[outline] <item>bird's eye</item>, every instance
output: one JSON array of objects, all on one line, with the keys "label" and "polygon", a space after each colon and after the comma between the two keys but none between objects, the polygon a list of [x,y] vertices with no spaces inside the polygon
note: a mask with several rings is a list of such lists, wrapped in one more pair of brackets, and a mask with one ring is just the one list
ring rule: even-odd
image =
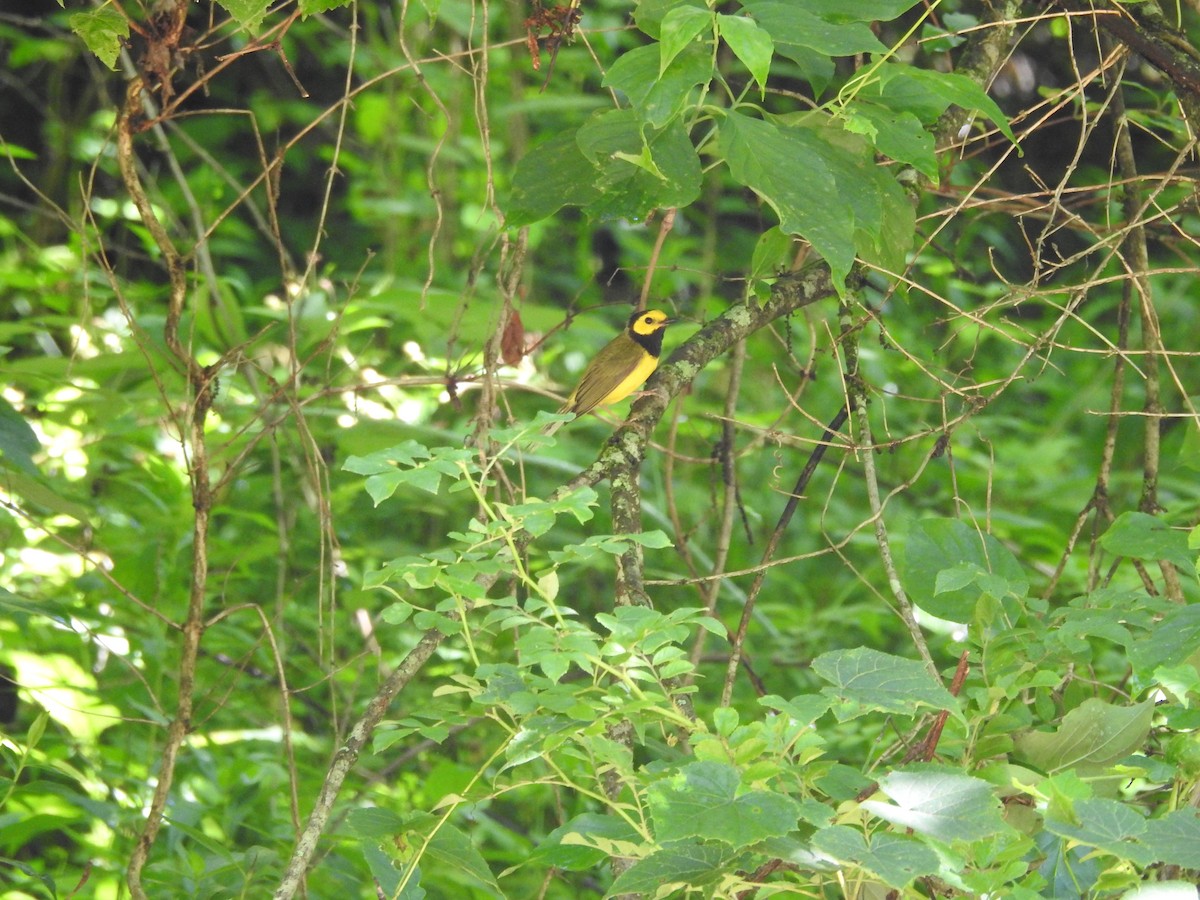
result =
[{"label": "bird's eye", "polygon": [[651,316],[646,316],[643,320],[645,324],[653,324],[653,320]]}]

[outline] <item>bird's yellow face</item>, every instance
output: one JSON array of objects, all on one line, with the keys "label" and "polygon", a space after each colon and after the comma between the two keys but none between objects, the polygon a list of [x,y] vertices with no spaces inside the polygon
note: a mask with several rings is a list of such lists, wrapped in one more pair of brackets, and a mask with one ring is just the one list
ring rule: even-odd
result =
[{"label": "bird's yellow face", "polygon": [[632,315],[627,326],[628,331],[635,335],[649,336],[664,329],[673,321],[668,315],[660,310],[646,310]]}]

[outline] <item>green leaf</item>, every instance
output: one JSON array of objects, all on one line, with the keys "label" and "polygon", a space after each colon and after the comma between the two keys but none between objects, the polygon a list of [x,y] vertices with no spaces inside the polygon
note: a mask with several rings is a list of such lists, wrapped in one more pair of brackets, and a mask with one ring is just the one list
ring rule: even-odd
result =
[{"label": "green leaf", "polygon": [[1116,555],[1151,561],[1166,560],[1189,572],[1195,571],[1196,553],[1188,548],[1187,531],[1173,528],[1161,518],[1137,511],[1128,511],[1118,516],[1101,537],[1099,542],[1103,548]]},{"label": "green leaf", "polygon": [[1172,609],[1130,648],[1129,658],[1136,672],[1147,681],[1155,680],[1155,671],[1161,667],[1172,668],[1185,663],[1200,649],[1200,605],[1189,605]]},{"label": "green leaf", "polygon": [[259,28],[271,5],[270,0],[218,0],[221,6],[226,9],[237,22],[245,29],[250,32],[255,32]]},{"label": "green leaf", "polygon": [[751,278],[756,279],[769,278],[777,275],[786,268],[795,255],[794,238],[778,227],[772,227],[760,235],[753,251],[751,267]]},{"label": "green leaf", "polygon": [[1179,866],[1186,869],[1200,870],[1200,815],[1194,807],[1171,812],[1146,822],[1144,831],[1140,836],[1141,842],[1147,846],[1156,861],[1166,864]]},{"label": "green leaf", "polygon": [[[848,21],[852,16],[835,13],[842,21],[838,22],[822,16],[807,2],[802,5],[781,0],[749,0],[742,4],[752,17],[780,48],[780,52],[789,55],[787,44],[809,49],[825,57],[849,56],[861,53],[885,53],[887,49],[864,22],[870,20]],[[854,4],[843,4],[843,9],[853,9]]]},{"label": "green leaf", "polygon": [[908,163],[928,178],[936,180],[939,175],[933,136],[914,114],[908,111],[897,111],[882,105],[856,99],[843,110],[846,129],[852,132],[866,134],[880,153],[898,162]]},{"label": "green leaf", "polygon": [[599,195],[592,182],[597,178],[596,169],[581,152],[574,133],[569,131],[557,135],[526,154],[517,165],[509,195],[505,204],[506,225],[516,227],[530,224],[549,217],[566,205],[584,205],[594,201]]},{"label": "green leaf", "polygon": [[764,92],[774,50],[774,46],[770,35],[752,19],[742,16],[735,16],[724,14],[717,14],[716,18],[718,33],[738,58],[747,68],[759,86],[760,92]]},{"label": "green leaf", "polygon": [[763,790],[749,791],[739,795],[740,776],[737,769],[726,764],[710,761],[699,761],[685,766],[675,776],[652,785],[649,792],[649,805],[653,816],[656,838],[665,842],[689,838],[697,838],[728,844],[740,849],[770,837],[786,835],[796,827],[799,811],[796,802],[786,795]]},{"label": "green leaf", "polygon": [[89,50],[111,69],[115,70],[122,42],[129,37],[130,30],[128,21],[121,13],[110,7],[106,6],[98,9],[72,14],[68,19],[71,30],[82,39]]},{"label": "green leaf", "polygon": [[897,890],[904,888],[915,878],[936,873],[939,868],[938,858],[934,851],[914,839],[887,834],[874,834],[869,844],[861,832],[851,827],[838,825],[817,831],[812,842],[814,848],[840,862],[859,866]]},{"label": "green leaf", "polygon": [[398,814],[386,809],[376,807],[352,809],[346,819],[347,830],[362,838],[383,839],[390,838],[402,833],[406,827],[404,818]]},{"label": "green leaf", "polygon": [[873,800],[863,801],[863,808],[894,824],[949,842],[957,840],[975,841],[1010,830],[1003,820],[1001,805],[990,784],[985,781],[953,771],[931,766],[920,766],[892,772],[879,780],[879,787],[895,804],[888,804]]},{"label": "green leaf", "polygon": [[686,840],[667,844],[660,850],[641,860],[613,881],[606,896],[610,897],[630,893],[644,893],[655,896],[665,896],[662,892],[674,887],[692,889],[714,883],[724,875],[726,865],[734,858],[734,850],[718,844],[705,844],[696,840]]},{"label": "green leaf", "polygon": [[1131,807],[1118,801],[1103,798],[1081,799],[1074,804],[1072,811],[1078,823],[1064,821],[1048,815],[1045,821],[1047,830],[1062,837],[1092,846],[1143,867],[1154,862],[1153,852],[1133,841],[1145,831],[1146,823],[1142,815]]},{"label": "green leaf", "polygon": [[22,415],[4,398],[0,395],[0,459],[12,464],[31,475],[36,475],[38,470],[32,459],[32,455],[40,450],[40,443],[36,434]]},{"label": "green leaf", "polygon": [[1071,768],[1099,769],[1130,754],[1144,745],[1149,731],[1155,704],[1150,700],[1131,706],[1116,706],[1095,698],[1089,698],[1065,716],[1059,727],[1052,732],[1027,731],[1014,738],[1018,757],[1048,773]]},{"label": "green leaf", "polygon": [[600,220],[615,218],[642,219],[655,209],[688,206],[699,196],[702,177],[700,160],[681,121],[673,120],[660,129],[644,124],[633,110],[614,110],[594,116],[580,128],[577,137],[580,149],[598,168],[599,174],[593,181],[600,194],[585,207],[590,217]]},{"label": "green leaf", "polygon": [[855,257],[853,217],[847,214],[845,199],[840,195],[837,180],[824,160],[827,150],[811,130],[796,128],[784,128],[730,111],[721,128],[721,148],[734,179],[755,191],[778,215],[782,232],[803,236],[825,259],[838,283],[843,284]]},{"label": "green leaf", "polygon": [[688,5],[678,5],[671,9],[662,19],[660,29],[660,49],[659,76],[665,73],[673,60],[706,31],[711,32],[714,26],[713,13],[706,9]]},{"label": "green leaf", "polygon": [[876,99],[897,111],[910,111],[925,123],[932,123],[952,104],[967,110],[980,112],[990,119],[1013,144],[1017,142],[1005,116],[995,103],[974,80],[964,75],[921,69],[898,63],[889,63],[879,67],[880,87]]},{"label": "green leaf", "polygon": [[799,724],[811,724],[828,710],[831,704],[830,697],[814,695],[800,695],[789,700],[783,698],[776,695],[767,695],[759,699],[759,704],[788,716]]},{"label": "green leaf", "polygon": [[957,699],[919,662],[867,648],[826,652],[815,659],[812,664],[813,672],[833,685],[824,692],[855,701],[867,708],[895,713],[912,714],[924,706],[951,711],[960,717]]},{"label": "green leaf", "polygon": [[639,47],[621,54],[606,73],[603,84],[623,93],[638,116],[647,123],[656,127],[663,126],[682,109],[695,86],[706,84],[713,76],[711,54],[698,44],[690,44],[677,55],[665,72],[659,73],[660,52],[657,46]]},{"label": "green leaf", "polygon": [[617,817],[585,812],[552,831],[530,856],[530,860],[572,871],[584,871],[597,865],[613,855],[610,848],[613,842],[631,843],[640,842],[640,837],[629,823]]},{"label": "green leaf", "polygon": [[[443,822],[431,838],[425,854],[429,859],[437,863],[439,871],[458,874],[485,885],[499,895],[503,896],[500,886],[483,856],[470,839],[462,830],[449,822]],[[433,816],[422,817],[423,824],[418,831],[425,836],[439,819]]]},{"label": "green leaf", "polygon": [[330,11],[341,7],[350,5],[351,0],[298,0],[298,8],[304,18],[311,15]]},{"label": "green leaf", "polygon": [[[999,599],[1010,596],[1020,598],[1028,592],[1028,579],[1019,563],[1008,549],[991,535],[979,533],[958,519],[931,518],[919,521],[909,534],[901,555],[901,573],[904,586],[913,601],[935,616],[957,622],[968,622],[973,619],[976,605],[983,596],[989,595]],[[945,571],[954,574],[943,578]]]}]

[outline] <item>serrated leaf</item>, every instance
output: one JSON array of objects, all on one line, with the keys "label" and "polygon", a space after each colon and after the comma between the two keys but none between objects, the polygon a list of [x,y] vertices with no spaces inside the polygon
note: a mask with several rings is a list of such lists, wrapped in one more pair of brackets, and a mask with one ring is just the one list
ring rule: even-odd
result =
[{"label": "serrated leaf", "polygon": [[443,822],[431,839],[425,853],[430,859],[439,863],[439,870],[447,872],[457,872],[485,885],[499,895],[503,896],[500,886],[483,856],[470,839],[461,829],[448,822]]},{"label": "serrated leaf", "polygon": [[1058,728],[1051,732],[1029,731],[1015,736],[1015,747],[1019,757],[1046,772],[1054,772],[1074,767],[1101,768],[1132,753],[1146,743],[1155,704],[1150,700],[1131,706],[1116,706],[1095,698],[1089,698],[1065,716]]},{"label": "serrated leaf", "polygon": [[1010,830],[1003,820],[1001,806],[990,783],[961,773],[933,767],[915,767],[888,774],[879,781],[880,788],[895,804],[871,800],[863,801],[863,808],[894,824],[949,842],[957,840],[974,841]]},{"label": "serrated leaf", "polygon": [[1153,680],[1158,668],[1171,668],[1185,663],[1200,647],[1200,605],[1188,605],[1171,610],[1157,622],[1130,648],[1129,659],[1137,673],[1148,680]]},{"label": "serrated leaf", "polygon": [[1066,822],[1049,815],[1045,821],[1047,830],[1062,837],[1095,847],[1123,859],[1127,859],[1139,866],[1147,866],[1154,861],[1153,853],[1133,841],[1145,831],[1146,823],[1141,814],[1124,803],[1103,798],[1077,800],[1072,809],[1079,824]]},{"label": "serrated leaf", "polygon": [[121,13],[110,7],[106,6],[98,9],[72,14],[68,19],[71,30],[83,40],[88,49],[108,67],[115,70],[122,42],[128,38],[130,33],[129,23]]},{"label": "serrated leaf", "polygon": [[656,837],[663,842],[695,837],[728,844],[735,848],[747,847],[768,837],[785,835],[796,827],[799,811],[796,802],[786,795],[763,790],[738,793],[741,777],[734,767],[714,761],[699,761],[685,766],[675,776],[652,785],[649,792],[649,803],[655,826]]},{"label": "serrated leaf", "polygon": [[592,868],[609,857],[607,847],[596,845],[614,842],[638,842],[641,838],[631,825],[620,818],[593,813],[584,813],[553,830],[531,854],[530,859],[570,871],[582,871]]},{"label": "serrated leaf", "polygon": [[902,889],[917,877],[933,874],[938,871],[938,858],[934,851],[915,840],[888,834],[874,834],[869,844],[861,832],[847,826],[834,826],[817,831],[812,842],[814,848],[842,863],[857,865],[896,889]]},{"label": "serrated leaf", "polygon": [[218,0],[219,4],[230,13],[233,18],[244,28],[248,31],[253,32],[257,31],[268,11],[271,4],[270,0]]},{"label": "serrated leaf", "polygon": [[645,893],[650,895],[673,886],[696,888],[713,883],[724,874],[725,868],[735,852],[718,844],[705,844],[694,839],[667,844],[660,850],[641,860],[613,881],[606,896],[610,897],[631,893]]},{"label": "serrated leaf", "polygon": [[311,15],[330,11],[341,7],[350,5],[351,0],[298,0],[298,8],[304,18]]},{"label": "serrated leaf", "polygon": [[767,695],[759,699],[759,704],[788,716],[799,724],[810,724],[830,709],[831,701],[830,697],[815,695],[801,695],[788,700],[776,695]]},{"label": "serrated leaf", "polygon": [[1186,869],[1200,870],[1200,815],[1194,807],[1175,811],[1146,822],[1144,831],[1139,838],[1147,846],[1156,861],[1166,864],[1179,866]]},{"label": "serrated leaf", "polygon": [[812,665],[814,673],[831,683],[832,687],[824,689],[842,698],[853,700],[869,709],[905,714],[915,714],[921,706],[948,710],[960,717],[958,700],[919,662],[867,648],[827,652],[816,658]]},{"label": "serrated leaf", "polygon": [[403,832],[406,826],[404,818],[390,810],[372,807],[354,809],[347,815],[346,823],[348,831],[360,837],[369,838],[389,838]]}]

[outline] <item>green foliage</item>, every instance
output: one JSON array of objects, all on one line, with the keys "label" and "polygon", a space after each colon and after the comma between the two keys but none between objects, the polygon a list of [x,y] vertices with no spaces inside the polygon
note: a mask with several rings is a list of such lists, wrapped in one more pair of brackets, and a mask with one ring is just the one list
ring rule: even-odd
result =
[{"label": "green foliage", "polygon": [[[173,31],[170,6],[50,4],[40,22],[0,22],[17,89],[0,123],[0,716],[0,879],[14,896],[123,896],[159,785],[170,785],[139,876],[146,897],[292,896],[288,868],[299,860],[308,896],[481,897],[1193,897],[1200,870],[1200,607],[1195,234],[1200,233],[1186,156],[1195,126],[1165,74],[1106,51],[1105,84],[1094,83],[1090,17],[994,22],[995,4],[901,0],[596,3],[569,8],[227,0],[189,6]],[[651,304],[683,315],[666,337],[673,404],[644,453],[629,430],[606,442],[625,406],[542,435],[562,395],[646,288]],[[956,69],[974,41],[995,37],[995,83]],[[1112,142],[1118,84],[1132,146]],[[827,448],[795,498],[793,486],[819,443]],[[121,116],[129,71],[146,86]],[[796,516],[772,539],[782,508],[794,498]]]}]

